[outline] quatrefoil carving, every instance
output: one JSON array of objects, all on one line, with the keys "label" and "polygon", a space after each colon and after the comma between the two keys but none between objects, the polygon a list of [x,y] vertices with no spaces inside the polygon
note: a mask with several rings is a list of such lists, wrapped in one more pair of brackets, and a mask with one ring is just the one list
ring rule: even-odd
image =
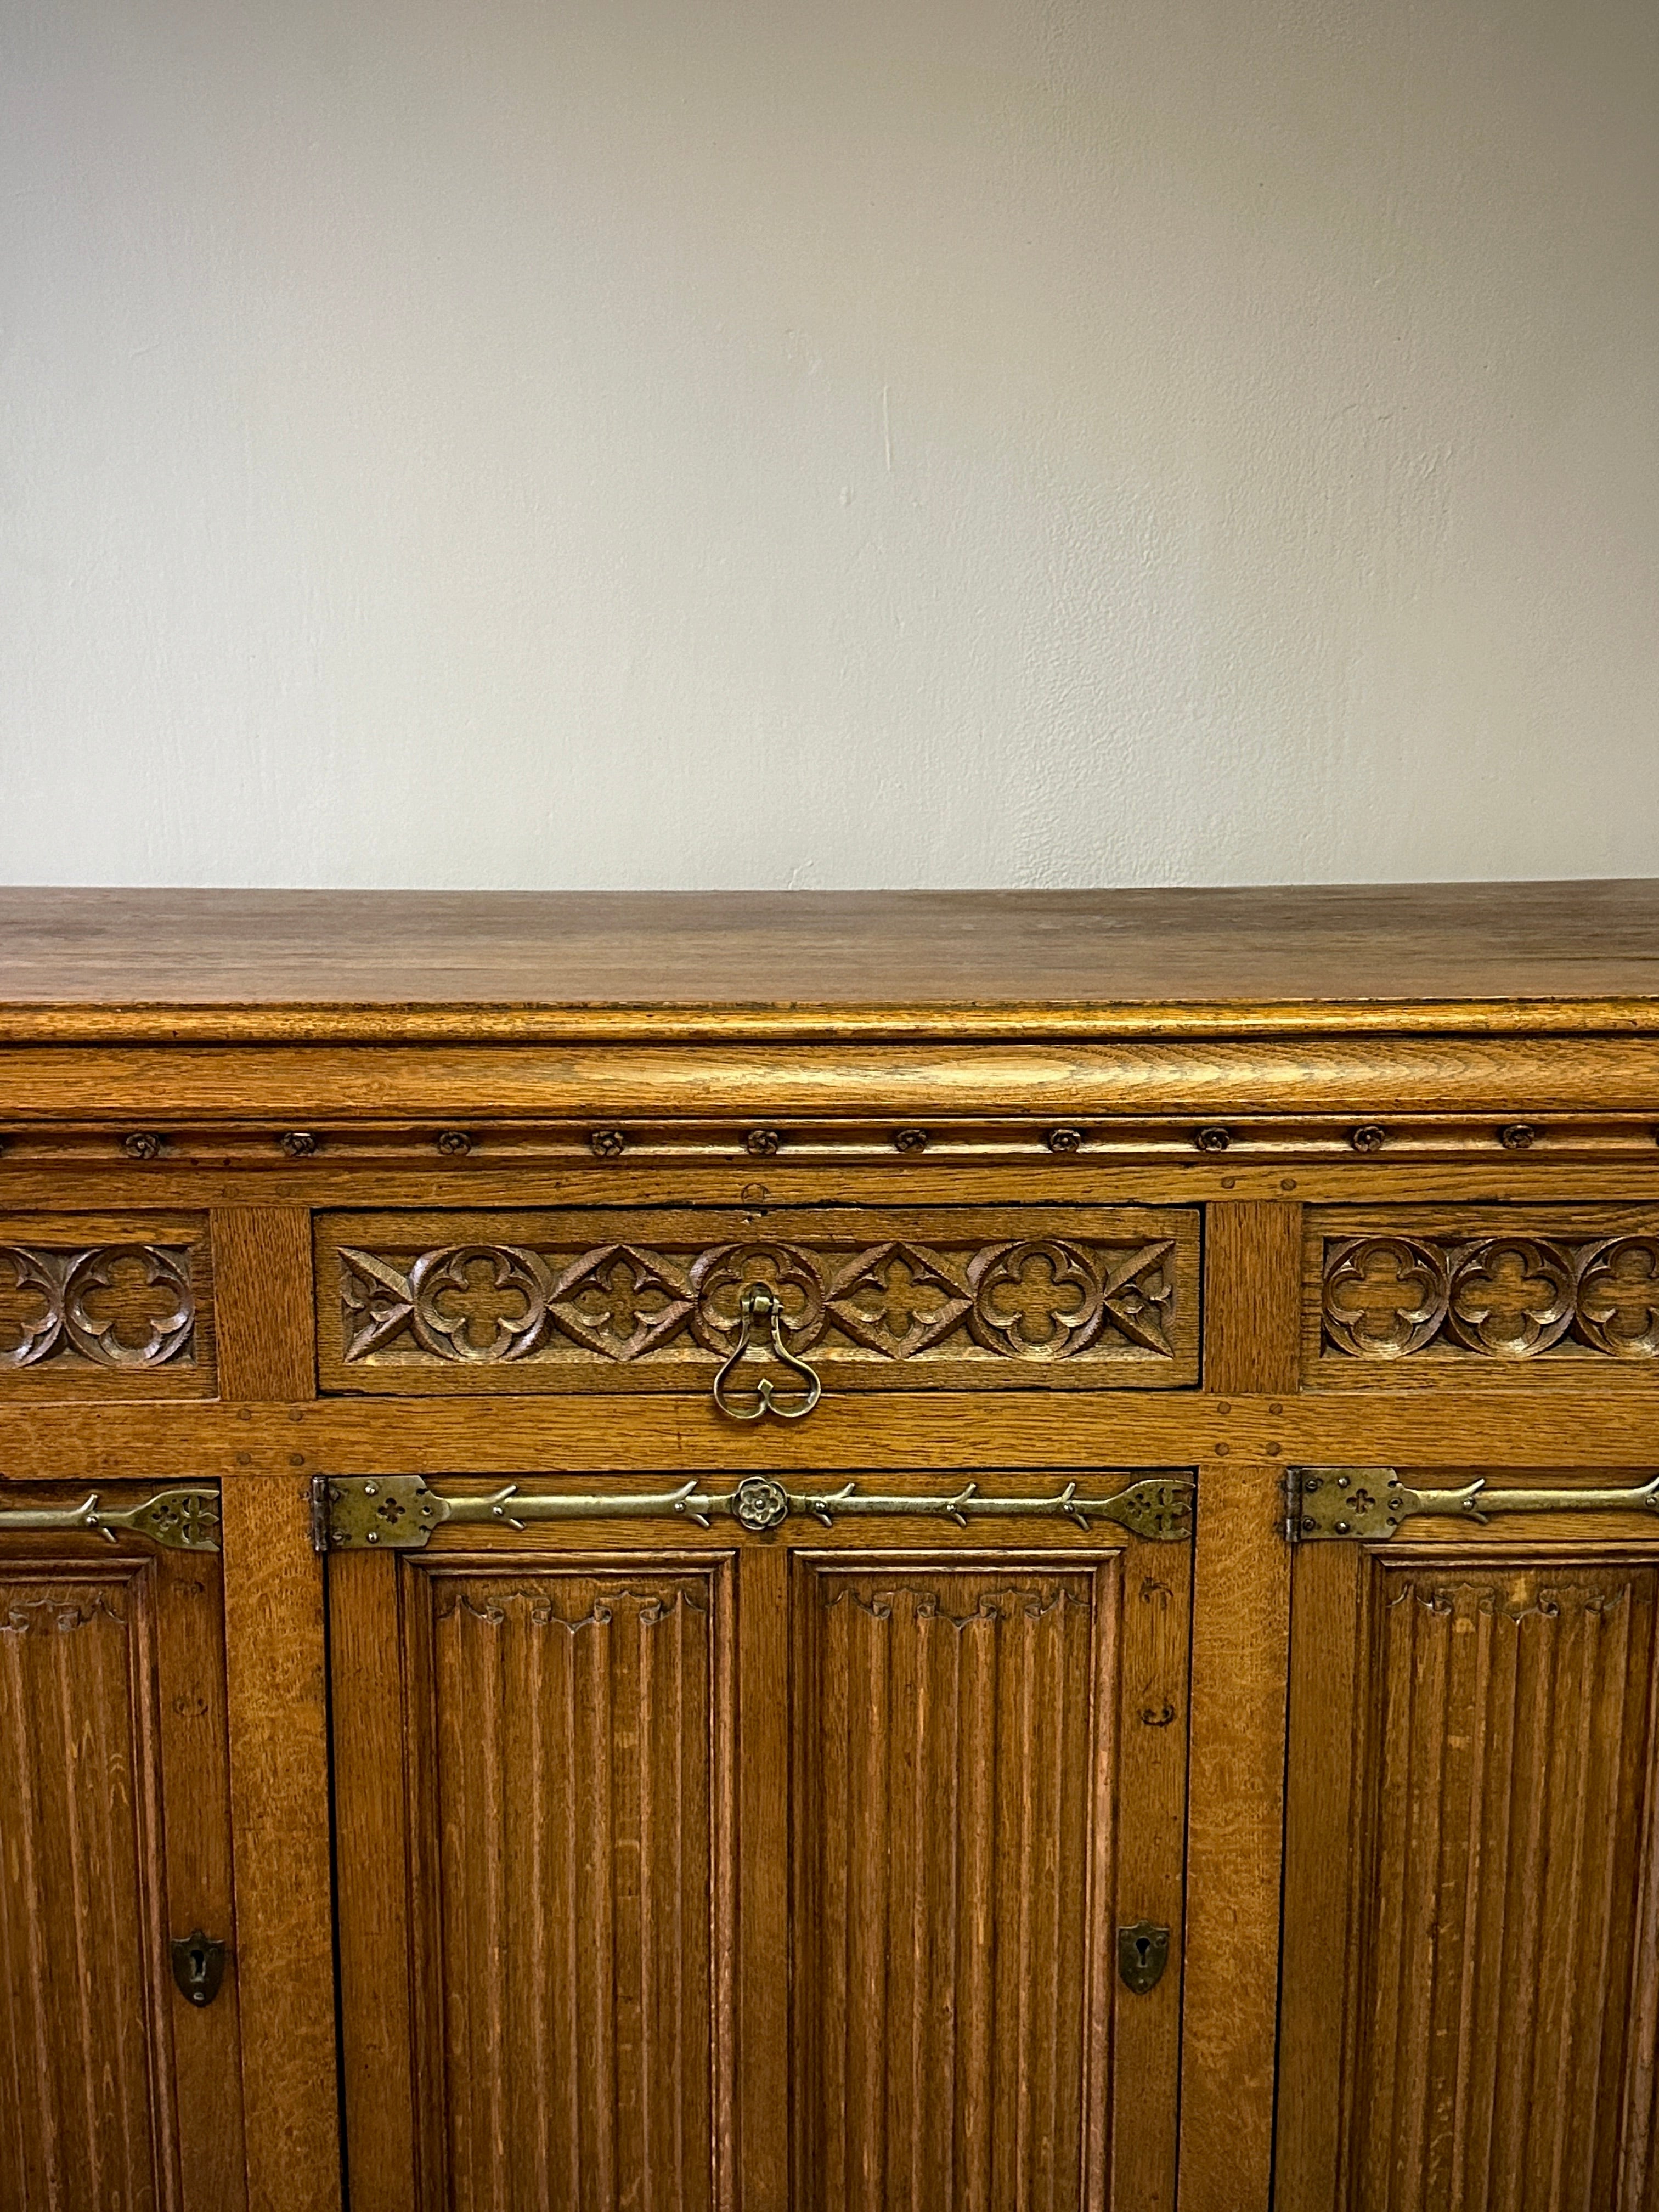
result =
[{"label": "quatrefoil carving", "polygon": [[78,1356],[95,1366],[117,1370],[151,1370],[187,1355],[192,1345],[196,1310],[186,1251],[129,1242],[76,1250],[0,1244],[0,1368],[27,1368],[62,1355]]},{"label": "quatrefoil carving", "polygon": [[983,1360],[987,1353],[1024,1362],[1069,1359],[1092,1348],[1110,1359],[1173,1358],[1170,1328],[1176,1298],[1176,1243],[1169,1238],[1103,1244],[1069,1237],[1021,1239],[955,1250],[899,1237],[854,1249],[759,1237],[678,1252],[626,1241],[572,1252],[504,1243],[447,1244],[410,1255],[338,1248],[342,1358],[348,1365],[388,1357],[484,1364],[588,1356],[618,1364],[730,1354],[739,1339],[744,1292],[760,1285],[776,1297],[789,1350],[904,1362],[929,1355]]},{"label": "quatrefoil carving", "polygon": [[1334,1239],[1325,1245],[1321,1324],[1326,1349],[1366,1360],[1395,1359],[1430,1351],[1435,1357],[1469,1355],[1518,1363],[1555,1352],[1566,1356],[1599,1354],[1628,1363],[1659,1358],[1659,1232],[1628,1231],[1578,1241],[1528,1232],[1444,1240],[1394,1231]]}]

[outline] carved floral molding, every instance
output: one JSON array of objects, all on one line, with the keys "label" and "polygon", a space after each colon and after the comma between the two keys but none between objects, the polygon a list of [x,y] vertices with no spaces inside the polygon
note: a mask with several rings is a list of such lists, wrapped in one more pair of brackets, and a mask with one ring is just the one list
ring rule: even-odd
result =
[{"label": "carved floral molding", "polygon": [[1321,1303],[1323,1352],[1370,1361],[1390,1361],[1426,1354],[1521,1361],[1558,1352],[1640,1362],[1659,1357],[1659,1233],[1626,1233],[1576,1241],[1518,1233],[1453,1242],[1390,1231],[1326,1241]]},{"label": "carved floral molding", "polygon": [[686,1255],[621,1242],[574,1253],[499,1243],[450,1244],[409,1257],[343,1246],[338,1252],[343,1361],[480,1364],[553,1361],[623,1363],[725,1359],[739,1340],[739,1296],[749,1284],[765,1283],[781,1298],[790,1349],[832,1352],[861,1362],[957,1359],[1165,1361],[1174,1357],[1169,1328],[1177,1294],[1173,1239],[1121,1244],[1054,1237],[1002,1242],[963,1249],[890,1239],[848,1254],[786,1240],[722,1243]]}]

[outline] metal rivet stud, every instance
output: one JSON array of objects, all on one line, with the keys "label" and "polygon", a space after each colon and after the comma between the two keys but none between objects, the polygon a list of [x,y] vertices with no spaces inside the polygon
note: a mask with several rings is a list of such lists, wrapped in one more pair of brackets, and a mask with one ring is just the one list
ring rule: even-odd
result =
[{"label": "metal rivet stud", "polygon": [[1060,1127],[1049,1132],[1046,1141],[1048,1147],[1052,1152],[1061,1154],[1075,1153],[1081,1149],[1084,1136],[1080,1130],[1071,1127]]},{"label": "metal rivet stud", "polygon": [[894,1147],[902,1155],[918,1155],[927,1148],[930,1139],[928,1133],[921,1129],[908,1128],[897,1132],[893,1138]]},{"label": "metal rivet stud", "polygon": [[746,1151],[751,1155],[758,1157],[769,1157],[776,1154],[781,1148],[781,1138],[778,1131],[768,1128],[757,1128],[748,1132],[744,1141]]},{"label": "metal rivet stud", "polygon": [[627,1139],[624,1133],[618,1129],[609,1128],[593,1131],[589,1139],[591,1150],[598,1158],[612,1158],[619,1157],[625,1148]]},{"label": "metal rivet stud", "polygon": [[453,1157],[463,1156],[471,1152],[472,1140],[469,1133],[457,1130],[447,1130],[440,1133],[436,1139],[436,1148],[441,1155]]},{"label": "metal rivet stud", "polygon": [[1380,1151],[1386,1142],[1386,1133],[1380,1125],[1368,1124],[1356,1127],[1351,1133],[1350,1140],[1352,1149],[1362,1153],[1372,1153]]},{"label": "metal rivet stud", "polygon": [[1231,1139],[1230,1130],[1221,1127],[1209,1127],[1198,1130],[1194,1139],[1196,1148],[1202,1152],[1213,1153],[1224,1152],[1229,1148]]},{"label": "metal rivet stud", "polygon": [[1536,1141],[1537,1131],[1530,1125],[1518,1123],[1504,1127],[1498,1133],[1500,1142],[1505,1148],[1518,1151],[1530,1148]]},{"label": "metal rivet stud", "polygon": [[137,1160],[146,1160],[158,1158],[162,1149],[162,1139],[159,1134],[149,1132],[137,1132],[126,1135],[122,1141],[122,1150],[127,1158]]},{"label": "metal rivet stud", "polygon": [[313,1156],[318,1152],[318,1140],[313,1133],[302,1131],[289,1131],[282,1133],[277,1139],[279,1149],[289,1158],[303,1158]]}]

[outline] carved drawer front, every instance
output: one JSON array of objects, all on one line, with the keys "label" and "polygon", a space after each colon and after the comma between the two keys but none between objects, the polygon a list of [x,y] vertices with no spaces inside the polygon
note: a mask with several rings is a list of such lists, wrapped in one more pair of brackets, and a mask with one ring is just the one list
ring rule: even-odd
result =
[{"label": "carved drawer front", "polygon": [[1303,1364],[1309,1384],[1321,1389],[1452,1385],[1638,1387],[1659,1383],[1659,1208],[1420,1206],[1408,1208],[1310,1209],[1304,1266]]},{"label": "carved drawer front", "polygon": [[707,1209],[320,1216],[317,1225],[320,1376],[325,1391],[704,1392],[744,1340],[745,1310],[759,1291],[775,1304],[784,1349],[811,1364],[826,1389],[1174,1387],[1198,1380],[1198,1218],[1194,1209],[936,1207],[895,1212],[818,1207],[756,1212]]},{"label": "carved drawer front", "polygon": [[0,1218],[0,1400],[132,1396],[203,1397],[215,1391],[209,1248],[204,1216],[15,1216]]}]

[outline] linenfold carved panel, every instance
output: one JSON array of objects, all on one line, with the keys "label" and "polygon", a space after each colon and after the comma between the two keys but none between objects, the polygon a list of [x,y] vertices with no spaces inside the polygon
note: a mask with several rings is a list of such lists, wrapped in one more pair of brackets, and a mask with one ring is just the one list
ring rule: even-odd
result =
[{"label": "linenfold carved panel", "polygon": [[[5,1775],[7,1849],[0,1852],[0,1952],[9,1963],[9,2002],[0,2008],[0,2069],[14,2088],[0,2131],[6,2158],[0,2200],[10,2204],[172,2206],[179,2202],[176,2154],[167,2111],[176,2087],[155,2002],[160,1968],[155,1933],[162,1912],[160,1821],[153,1745],[146,1741],[145,1707],[156,1696],[145,1563],[125,1563],[94,1577],[21,1568],[10,1560],[0,1567],[0,1771]],[[25,1961],[44,1948],[61,1965],[33,1984]]]},{"label": "linenfold carved panel", "polygon": [[1659,1223],[1633,1222],[1624,1214],[1597,1222],[1582,1211],[1565,1219],[1507,1208],[1501,1223],[1474,1225],[1465,1214],[1441,1224],[1429,1208],[1408,1217],[1394,1210],[1367,1223],[1362,1214],[1315,1218],[1316,1290],[1306,1347],[1321,1382],[1360,1379],[1364,1370],[1388,1364],[1394,1380],[1428,1380],[1451,1369],[1464,1381],[1482,1366],[1501,1373],[1522,1362],[1559,1367],[1577,1364],[1659,1375]]},{"label": "linenfold carved panel", "polygon": [[1368,1809],[1352,1903],[1355,1979],[1348,2008],[1357,2033],[1346,2112],[1356,2204],[1522,2204],[1539,2176],[1570,2174],[1583,2205],[1651,2205],[1656,1883],[1650,1711],[1655,1693],[1655,1569],[1621,1562],[1545,1566],[1517,1559],[1376,1569],[1364,1758],[1357,1783]]},{"label": "linenfold carved panel", "polygon": [[796,1552],[792,1577],[793,2103],[799,2205],[1085,2208],[1173,2203],[1179,1976],[1132,1990],[1115,1969],[1114,1929],[1144,1922],[1179,1955],[1188,1617],[1186,1580],[1176,1559],[895,1557]]},{"label": "linenfold carved panel", "polygon": [[700,1389],[738,1343],[744,1288],[764,1283],[781,1301],[787,1345],[846,1384],[890,1387],[960,1381],[1167,1383],[1196,1380],[1196,1233],[1192,1214],[1146,1209],[1031,1209],[1018,1215],[956,1207],[897,1217],[827,1209],[765,1216],[716,1214],[448,1216],[409,1220],[335,1216],[319,1229],[325,1388],[419,1388],[422,1370],[451,1389]]},{"label": "linenfold carved panel", "polygon": [[[410,1686],[417,2004],[414,2034],[437,2092],[428,2121],[456,2203],[634,2203],[669,2212],[714,2212],[729,2164],[728,1983],[720,1962],[734,1941],[729,1900],[733,1716],[729,1674],[730,1570],[718,1565],[568,1571],[544,1561],[517,1573],[432,1571],[410,1584],[410,1611],[422,1612],[420,1674]],[[522,2125],[499,2125],[502,2107],[523,2115]]]},{"label": "linenfold carved panel", "polygon": [[871,1571],[864,1564],[847,1572],[820,1564],[802,1587],[801,1775],[797,1853],[796,2097],[813,2203],[921,2204],[954,2172],[957,2188],[939,2203],[1073,2207],[1098,2200],[1103,2176],[1089,2173],[1090,2105],[1104,2097],[1101,2051],[1091,2051],[1087,1987],[1105,1982],[1109,1885],[1091,1778],[1091,1701],[1115,1595],[1111,1570],[1057,1574]]},{"label": "linenfold carved panel", "polygon": [[198,1231],[169,1233],[172,1224],[134,1231],[112,1224],[61,1223],[49,1235],[0,1224],[0,1393],[31,1386],[37,1393],[63,1384],[106,1390],[135,1382],[199,1395],[210,1380],[200,1328],[204,1301],[198,1281],[204,1257]]}]

